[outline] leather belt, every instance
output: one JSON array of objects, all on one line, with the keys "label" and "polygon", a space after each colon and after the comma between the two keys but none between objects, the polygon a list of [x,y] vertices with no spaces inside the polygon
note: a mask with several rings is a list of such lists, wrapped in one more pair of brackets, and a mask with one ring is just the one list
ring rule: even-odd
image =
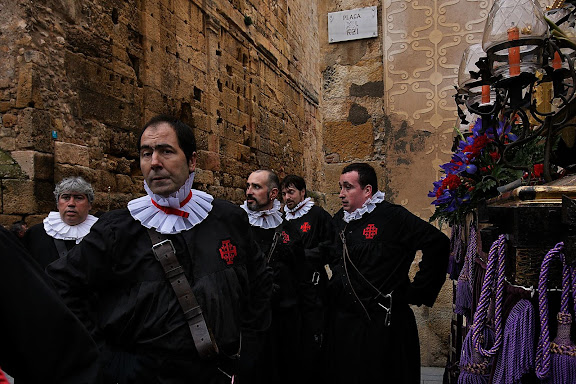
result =
[{"label": "leather belt", "polygon": [[183,268],[178,261],[172,241],[156,231],[152,228],[147,230],[152,243],[152,249],[156,258],[162,266],[166,277],[169,281],[175,293],[179,303],[183,311],[198,353],[201,358],[209,358],[218,355],[218,347],[207,325],[201,308],[184,273]]}]

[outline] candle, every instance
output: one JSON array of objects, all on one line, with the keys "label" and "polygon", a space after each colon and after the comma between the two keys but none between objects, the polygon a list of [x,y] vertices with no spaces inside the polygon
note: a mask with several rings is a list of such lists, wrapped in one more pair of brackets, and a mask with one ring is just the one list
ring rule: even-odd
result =
[{"label": "candle", "polygon": [[552,61],[552,66],[556,71],[556,69],[560,69],[562,66],[562,61],[558,51],[554,52],[554,57]]},{"label": "candle", "polygon": [[486,104],[490,103],[490,85],[482,85],[482,95],[481,100],[482,104]]},{"label": "candle", "polygon": [[[508,51],[509,71],[510,76],[518,76],[520,73],[520,46],[509,47]],[[519,39],[519,28],[516,26],[512,26],[507,30],[508,36],[508,41],[514,41]]]}]

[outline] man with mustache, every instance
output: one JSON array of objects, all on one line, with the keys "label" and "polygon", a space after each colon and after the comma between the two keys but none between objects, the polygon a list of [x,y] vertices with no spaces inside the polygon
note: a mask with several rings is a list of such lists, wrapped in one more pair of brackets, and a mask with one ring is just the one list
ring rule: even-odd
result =
[{"label": "man with mustache", "polygon": [[[337,234],[335,260],[332,266],[332,276],[328,283],[329,311],[327,317],[329,325],[327,353],[330,383],[357,384],[383,382],[413,384],[420,384],[420,355],[418,333],[414,315],[409,305],[423,305],[432,306],[445,280],[449,253],[449,239],[435,227],[414,215],[403,207],[384,201],[384,193],[378,190],[376,171],[368,163],[352,163],[343,168],[339,181],[342,209],[335,214],[333,220]],[[422,259],[419,265],[419,270],[411,282],[408,274],[417,251],[422,251]]]},{"label": "man with mustache", "polygon": [[146,195],[129,202],[127,208],[103,214],[88,236],[64,258],[53,263],[46,269],[65,301],[92,333],[95,340],[101,347],[104,383],[137,384],[183,384],[187,383],[216,384],[231,383],[234,367],[245,335],[266,329],[270,322],[270,299],[272,276],[252,238],[245,213],[236,205],[192,188],[196,166],[196,142],[192,128],[180,120],[161,115],[153,118],[143,127],[137,144]]},{"label": "man with mustache", "polygon": [[92,226],[98,219],[94,216],[89,214],[94,198],[94,191],[91,185],[81,177],[68,177],[59,182],[56,186],[54,191],[58,212],[53,211],[44,219],[43,223],[35,225],[25,232],[23,241],[30,253],[42,268],[61,257],[63,257],[89,233]]},{"label": "man with mustache", "polygon": [[324,334],[324,320],[325,288],[327,277],[325,266],[329,260],[329,251],[334,236],[331,223],[331,215],[315,203],[307,194],[306,182],[302,177],[295,175],[287,175],[280,184],[284,203],[284,214],[285,220],[291,223],[300,235],[305,249],[307,272],[304,284],[307,300],[313,308],[303,316],[302,332],[301,363],[306,373],[302,383],[317,383],[323,381],[322,358],[321,352]]},{"label": "man with mustache", "polygon": [[278,384],[299,382],[303,380],[303,374],[299,360],[300,349],[301,317],[308,309],[303,298],[303,292],[306,269],[303,246],[297,232],[290,223],[284,223],[280,209],[280,203],[277,199],[279,191],[279,179],[272,170],[261,169],[251,173],[247,179],[246,192],[246,200],[241,206],[247,213],[251,230],[274,273],[274,282],[272,298],[272,323],[269,330],[258,339],[250,341],[248,357],[252,360],[244,362],[248,365],[253,365],[260,375],[250,378],[250,384],[267,383],[274,383]]}]

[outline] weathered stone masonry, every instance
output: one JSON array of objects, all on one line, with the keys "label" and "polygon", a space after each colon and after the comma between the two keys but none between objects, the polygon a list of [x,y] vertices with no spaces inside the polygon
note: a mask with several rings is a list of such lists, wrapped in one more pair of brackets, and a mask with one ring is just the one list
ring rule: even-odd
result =
[{"label": "weathered stone masonry", "polygon": [[158,113],[169,113],[197,126],[199,161],[195,185],[220,197],[238,202],[243,200],[245,179],[250,170],[259,167],[270,167],[282,175],[289,172],[303,174],[314,187],[322,176],[318,159],[321,147],[318,107],[320,80],[317,75],[317,13],[314,2],[274,1],[129,0],[50,0],[45,2],[0,0],[0,173],[1,193],[0,224],[8,224],[23,217],[30,223],[38,222],[54,205],[51,192],[55,181],[72,174],[80,174],[93,183],[97,192],[95,211],[120,207],[143,191],[135,143],[143,122]]}]

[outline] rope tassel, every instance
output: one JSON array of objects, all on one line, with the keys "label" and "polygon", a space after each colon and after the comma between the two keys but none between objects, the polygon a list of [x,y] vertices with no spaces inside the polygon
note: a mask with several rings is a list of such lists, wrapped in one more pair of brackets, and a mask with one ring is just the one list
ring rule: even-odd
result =
[{"label": "rope tassel", "polygon": [[[485,357],[475,350],[472,339],[472,329],[470,329],[463,342],[460,364],[460,374],[458,378],[458,384],[487,384],[489,380],[491,366],[492,362],[490,358]],[[486,327],[482,336],[482,343],[485,348],[490,348],[494,342],[494,334],[492,330]]]},{"label": "rope tassel", "polygon": [[[460,365],[461,371],[457,384],[481,384],[488,383],[490,373],[494,358],[502,343],[503,334],[502,321],[502,312],[505,276],[505,236],[501,235],[492,245],[489,254],[485,277],[484,278],[477,309],[474,318],[474,322],[463,343]],[[488,312],[491,298],[495,292],[495,309],[494,316],[495,332],[488,326]]]},{"label": "rope tassel", "polygon": [[[570,329],[572,322],[572,316],[569,312],[569,304],[570,288],[576,288],[576,281],[573,277],[574,271],[567,265],[562,251],[564,243],[560,242],[548,252],[542,262],[539,280],[539,306],[541,330],[536,359],[536,374],[543,382],[551,384],[569,384],[576,383],[576,347],[570,338]],[[563,267],[562,282],[562,291],[560,307],[560,311],[557,316],[558,324],[558,331],[554,341],[550,342],[547,288],[549,265],[554,258],[558,258],[562,263]]]},{"label": "rope tassel", "polygon": [[460,273],[463,250],[464,245],[461,237],[463,230],[463,225],[454,225],[451,230],[450,243],[450,250],[449,263],[447,268],[447,272],[452,280],[457,280]]},{"label": "rope tassel", "polygon": [[475,226],[471,224],[468,244],[466,249],[466,253],[464,261],[464,264],[457,282],[454,313],[466,316],[467,318],[471,318],[471,311],[473,299],[472,284],[471,284],[473,273],[473,268],[477,251],[477,234]]},{"label": "rope tassel", "polygon": [[502,347],[502,351],[497,363],[493,382],[501,384],[517,384],[521,383],[522,376],[530,372],[534,369],[535,310],[529,300],[523,299],[518,301],[511,311],[507,319],[504,331],[504,338]]}]

